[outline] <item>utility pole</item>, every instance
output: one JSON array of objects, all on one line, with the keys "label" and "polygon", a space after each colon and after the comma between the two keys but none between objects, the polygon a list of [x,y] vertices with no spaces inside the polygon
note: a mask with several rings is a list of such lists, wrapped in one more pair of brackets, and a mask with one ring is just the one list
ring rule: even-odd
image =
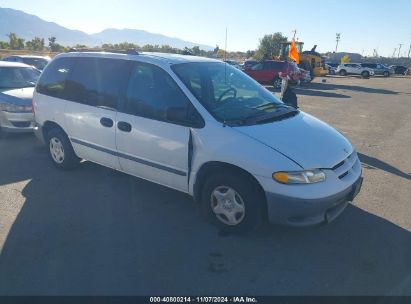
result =
[{"label": "utility pole", "polygon": [[293,35],[293,40],[295,40],[295,38],[297,30],[296,29],[292,31]]},{"label": "utility pole", "polygon": [[398,57],[399,59],[400,57],[401,48],[403,44],[399,44]]},{"label": "utility pole", "polygon": [[397,48],[394,48],[394,51],[392,56],[394,59],[395,55]]},{"label": "utility pole", "polygon": [[[410,58],[411,48],[411,42],[410,45],[408,53],[408,58]],[[411,34],[409,34],[410,35],[411,37]]]},{"label": "utility pole", "polygon": [[338,33],[336,35],[336,45],[335,52],[336,54],[338,50],[338,46],[341,36],[341,35],[342,34]]}]

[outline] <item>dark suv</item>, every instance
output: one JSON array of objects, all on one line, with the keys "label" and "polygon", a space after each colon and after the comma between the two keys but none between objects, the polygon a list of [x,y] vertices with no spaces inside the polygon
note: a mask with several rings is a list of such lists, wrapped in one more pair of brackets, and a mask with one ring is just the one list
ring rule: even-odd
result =
[{"label": "dark suv", "polygon": [[361,63],[361,66],[364,67],[370,68],[374,70],[375,75],[382,75],[386,77],[388,77],[393,74],[395,74],[395,71],[392,69],[382,64],[374,63]]},{"label": "dark suv", "polygon": [[301,72],[296,64],[292,62],[282,61],[267,60],[259,63],[255,65],[250,68],[247,68],[243,71],[257,81],[263,84],[270,84],[277,88],[281,88],[281,81],[280,73],[285,76],[289,76],[290,83],[294,84],[298,83],[301,77]]}]

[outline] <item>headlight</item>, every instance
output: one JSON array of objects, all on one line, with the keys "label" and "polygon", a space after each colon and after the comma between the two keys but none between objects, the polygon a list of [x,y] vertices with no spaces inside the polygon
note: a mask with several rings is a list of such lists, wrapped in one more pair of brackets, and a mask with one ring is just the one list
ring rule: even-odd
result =
[{"label": "headlight", "polygon": [[324,181],[326,177],[325,173],[321,170],[320,169],[317,169],[313,170],[298,171],[288,172],[277,172],[272,174],[272,178],[276,181],[283,184],[310,184]]},{"label": "headlight", "polygon": [[0,103],[0,111],[2,111],[14,113],[27,113],[32,111],[32,106],[30,105],[25,106],[23,105],[17,105],[5,103]]}]

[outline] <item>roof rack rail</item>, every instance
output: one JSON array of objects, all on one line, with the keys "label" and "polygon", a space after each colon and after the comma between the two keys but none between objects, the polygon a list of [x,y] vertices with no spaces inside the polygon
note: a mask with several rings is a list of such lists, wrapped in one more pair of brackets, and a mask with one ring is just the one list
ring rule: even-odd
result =
[{"label": "roof rack rail", "polygon": [[70,48],[68,52],[70,53],[75,52],[105,52],[122,54],[135,55],[139,55],[139,52],[135,49],[117,50],[119,49],[102,49],[104,48],[97,49],[79,48]]}]

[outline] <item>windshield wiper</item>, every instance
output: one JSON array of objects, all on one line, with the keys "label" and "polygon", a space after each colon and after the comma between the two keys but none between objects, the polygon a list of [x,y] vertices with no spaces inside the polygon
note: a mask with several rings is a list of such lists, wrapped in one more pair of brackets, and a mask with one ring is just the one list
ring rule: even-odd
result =
[{"label": "windshield wiper", "polygon": [[284,104],[285,105],[279,104],[270,103],[267,103],[254,107],[254,109],[262,109],[279,108],[288,108],[288,106]]},{"label": "windshield wiper", "polygon": [[257,119],[255,123],[259,124],[266,123],[270,122],[283,120],[297,115],[300,111],[296,109],[290,107],[291,109],[290,111],[286,111],[276,115],[267,116],[265,115],[259,119],[258,118],[260,117],[257,117]]},{"label": "windshield wiper", "polygon": [[[256,124],[267,123],[273,121],[277,121],[289,118],[294,116],[298,114],[299,110],[286,106],[281,106],[282,111],[280,111],[280,109],[277,111],[265,114],[259,115],[252,114],[243,118],[238,121],[241,121],[242,125],[249,124]],[[288,110],[283,110],[283,109],[287,109]]]}]

